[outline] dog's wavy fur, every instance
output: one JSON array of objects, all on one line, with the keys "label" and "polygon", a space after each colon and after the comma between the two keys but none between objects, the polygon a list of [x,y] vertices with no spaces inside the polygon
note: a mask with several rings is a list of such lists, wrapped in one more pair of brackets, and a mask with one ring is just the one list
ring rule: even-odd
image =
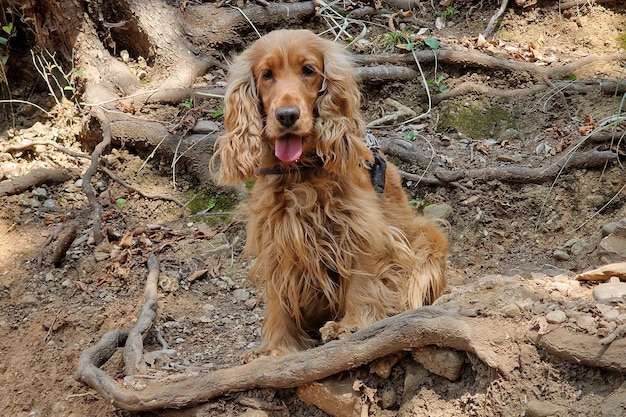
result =
[{"label": "dog's wavy fur", "polygon": [[[250,360],[261,355],[279,355],[309,348],[318,341],[320,325],[326,338],[352,331],[404,310],[432,303],[444,290],[447,241],[436,222],[416,215],[408,203],[397,168],[389,163],[386,169],[386,182],[383,194],[375,193],[368,168],[374,155],[364,142],[366,128],[359,111],[361,97],[351,63],[341,47],[306,30],[279,30],[265,35],[235,59],[231,67],[224,108],[226,132],[218,140],[210,166],[219,185],[240,185],[244,180],[257,177],[252,192],[244,209],[247,216],[246,252],[256,257],[249,276],[265,293],[266,310],[260,347],[249,353],[244,360]],[[287,134],[302,136],[302,154],[298,160],[284,162],[278,157],[277,140]],[[277,109],[299,109],[289,122],[283,123]]]}]

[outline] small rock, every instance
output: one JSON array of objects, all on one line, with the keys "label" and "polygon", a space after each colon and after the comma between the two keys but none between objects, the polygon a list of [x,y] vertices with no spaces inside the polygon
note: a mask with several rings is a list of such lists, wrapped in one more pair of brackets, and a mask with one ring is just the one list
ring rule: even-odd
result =
[{"label": "small rock", "polygon": [[199,120],[193,128],[192,131],[196,133],[209,133],[218,131],[219,129],[218,125],[214,122],[210,120]]},{"label": "small rock", "polygon": [[46,199],[43,204],[43,207],[46,208],[54,208],[56,205],[56,201],[52,199]]},{"label": "small rock", "polygon": [[583,239],[577,239],[575,243],[571,246],[570,250],[572,255],[579,255],[583,253],[587,248],[588,246],[587,241]]},{"label": "small rock", "polygon": [[599,303],[597,306],[598,309],[602,315],[606,320],[615,320],[619,317],[620,313],[619,312],[616,308],[609,305]]},{"label": "small rock", "polygon": [[545,317],[548,323],[556,324],[560,324],[565,322],[567,319],[567,314],[560,310],[555,310],[548,313],[547,313]]},{"label": "small rock", "polygon": [[24,304],[30,305],[38,303],[39,301],[36,295],[32,294],[27,294],[21,297],[20,301],[23,305]]},{"label": "small rock", "polygon": [[72,282],[69,278],[65,280],[61,283],[61,286],[67,288],[72,286]]},{"label": "small rock", "polygon": [[341,380],[330,378],[322,382],[315,382],[308,384],[302,385],[297,388],[297,395],[306,403],[310,405],[314,405],[332,416],[351,416],[358,415],[356,411],[358,406],[360,412],[360,395],[353,390],[353,383],[350,378]]},{"label": "small rock", "polygon": [[593,334],[597,331],[597,327],[595,319],[590,315],[585,314],[579,317],[576,322],[577,326]]},{"label": "small rock", "polygon": [[501,142],[508,141],[512,141],[519,140],[523,139],[523,135],[517,130],[512,128],[508,128],[500,135],[499,140]]},{"label": "small rock", "polygon": [[597,301],[603,301],[608,302],[618,300],[623,300],[623,297],[626,296],[626,282],[620,282],[619,278],[614,277],[607,283],[601,284],[595,287],[592,292],[593,298]]},{"label": "small rock", "polygon": [[48,282],[54,281],[54,274],[50,271],[46,274],[45,279],[45,281]]},{"label": "small rock", "polygon": [[412,356],[415,361],[420,363],[429,371],[435,374],[446,378],[451,381],[456,381],[460,377],[463,366],[465,362],[466,355],[453,349],[444,348],[440,348],[432,346],[426,346],[413,350]]},{"label": "small rock", "polygon": [[615,232],[616,228],[618,227],[618,223],[616,222],[612,222],[605,225],[601,228],[601,233],[602,237],[605,237]]},{"label": "small rock", "polygon": [[553,253],[553,258],[560,261],[566,261],[570,259],[571,258],[570,254],[565,251],[560,249],[556,249]]},{"label": "small rock", "polygon": [[453,208],[447,204],[431,204],[423,208],[423,213],[425,217],[435,218],[449,220],[453,216],[454,212]]},{"label": "small rock", "polygon": [[180,344],[181,344],[185,343],[185,339],[183,338],[176,338],[175,341],[175,343]]},{"label": "small rock", "polygon": [[500,309],[500,310],[504,316],[505,317],[511,318],[516,317],[520,315],[520,308],[515,304],[508,304],[504,306]]},{"label": "small rock", "polygon": [[397,394],[395,390],[391,387],[386,387],[377,393],[380,399],[380,405],[382,409],[389,409],[396,405],[397,401]]},{"label": "small rock", "polygon": [[564,410],[562,407],[554,405],[550,403],[536,400],[530,400],[526,406],[525,417],[547,417],[560,415]]},{"label": "small rock", "polygon": [[44,198],[47,197],[47,191],[46,189],[42,187],[38,187],[32,191],[32,194],[38,197]]},{"label": "small rock", "polygon": [[250,297],[250,293],[248,290],[244,289],[240,288],[242,289],[237,289],[233,291],[232,295],[235,303],[238,302],[243,302],[245,303]]}]

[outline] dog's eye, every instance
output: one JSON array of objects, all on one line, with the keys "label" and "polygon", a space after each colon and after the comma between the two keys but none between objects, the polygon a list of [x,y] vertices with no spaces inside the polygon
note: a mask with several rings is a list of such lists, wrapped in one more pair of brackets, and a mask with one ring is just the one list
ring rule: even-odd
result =
[{"label": "dog's eye", "polygon": [[261,71],[261,77],[266,80],[270,80],[273,78],[273,74],[272,70],[268,69],[266,69]]},{"label": "dog's eye", "polygon": [[302,74],[305,76],[310,76],[317,73],[317,72],[316,68],[312,65],[305,65],[302,70]]}]

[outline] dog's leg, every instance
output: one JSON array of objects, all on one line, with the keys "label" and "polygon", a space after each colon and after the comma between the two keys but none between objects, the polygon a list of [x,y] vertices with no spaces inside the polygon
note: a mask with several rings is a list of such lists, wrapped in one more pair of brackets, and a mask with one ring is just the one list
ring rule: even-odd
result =
[{"label": "dog's leg", "polygon": [[298,325],[292,316],[289,315],[276,301],[268,300],[262,330],[262,340],[260,346],[243,354],[240,361],[247,363],[261,356],[282,356],[291,353],[308,349],[314,345],[314,341]]}]

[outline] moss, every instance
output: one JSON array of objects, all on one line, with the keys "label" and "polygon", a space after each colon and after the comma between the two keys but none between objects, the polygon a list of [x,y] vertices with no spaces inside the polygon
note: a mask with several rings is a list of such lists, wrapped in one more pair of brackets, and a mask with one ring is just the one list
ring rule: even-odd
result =
[{"label": "moss", "polygon": [[204,216],[198,215],[198,221],[202,221],[212,226],[227,223],[231,221],[234,213],[233,212],[238,202],[236,196],[232,193],[218,191],[208,188],[204,188],[199,190],[188,190],[187,193],[190,199],[186,206],[192,214],[197,214],[214,213],[215,215]]},{"label": "moss", "polygon": [[452,132],[457,131],[477,140],[481,140],[498,137],[503,131],[509,128],[516,128],[515,117],[504,108],[497,104],[482,108],[477,106],[467,106],[456,104],[443,107],[440,117],[440,122],[437,128],[437,132]]}]

